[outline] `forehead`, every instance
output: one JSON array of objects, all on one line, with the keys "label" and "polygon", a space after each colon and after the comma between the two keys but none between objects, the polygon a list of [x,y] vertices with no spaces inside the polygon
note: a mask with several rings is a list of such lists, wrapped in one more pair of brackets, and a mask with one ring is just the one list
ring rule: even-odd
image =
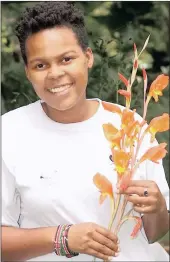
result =
[{"label": "forehead", "polygon": [[81,51],[81,47],[79,46],[78,41],[75,34],[74,33],[71,29],[64,27],[57,27],[50,29],[46,29],[32,35],[27,38],[26,43],[26,50],[27,56],[45,56],[49,57],[58,56],[63,53],[72,50],[79,52]]}]

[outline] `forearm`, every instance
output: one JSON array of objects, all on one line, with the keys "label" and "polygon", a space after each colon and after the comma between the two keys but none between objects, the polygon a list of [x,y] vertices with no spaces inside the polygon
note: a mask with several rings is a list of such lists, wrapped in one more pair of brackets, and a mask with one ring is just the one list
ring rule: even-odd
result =
[{"label": "forearm", "polygon": [[142,218],[145,231],[146,235],[150,244],[156,241],[162,237],[168,232],[169,228],[169,216],[168,212],[165,201],[162,207],[161,206],[159,212],[152,214],[145,214]]},{"label": "forearm", "polygon": [[57,227],[40,228],[32,229],[23,229],[11,227],[2,227],[2,261],[21,261],[30,259],[35,257],[44,255],[50,253],[52,253],[54,249],[54,245],[53,243]]}]

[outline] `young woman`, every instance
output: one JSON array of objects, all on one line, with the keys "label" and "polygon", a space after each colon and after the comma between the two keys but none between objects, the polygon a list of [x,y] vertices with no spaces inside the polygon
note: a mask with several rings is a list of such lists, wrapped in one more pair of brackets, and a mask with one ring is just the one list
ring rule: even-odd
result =
[{"label": "young woman", "polygon": [[[51,2],[38,3],[35,7],[26,9],[16,29],[25,66],[26,74],[40,100],[27,106],[9,112],[2,117],[2,205],[2,257],[3,261],[37,260],[42,261],[92,261],[94,255],[97,259],[121,261],[152,261],[156,260],[149,243],[153,242],[168,231],[168,213],[167,208],[169,191],[162,165],[148,163],[137,172],[135,181],[130,184],[127,190],[128,194],[136,194],[128,198],[133,205],[137,215],[143,214],[142,218],[144,228],[134,240],[130,240],[130,233],[134,225],[131,221],[124,225],[117,237],[107,229],[109,217],[109,204],[107,200],[100,207],[98,203],[99,195],[93,182],[93,176],[98,172],[106,175],[116,186],[116,176],[113,165],[109,158],[111,151],[102,131],[102,124],[111,122],[116,126],[119,121],[118,116],[105,110],[100,99],[86,99],[86,88],[88,81],[88,71],[93,65],[93,52],[88,46],[88,40],[82,13],[71,3],[49,1]],[[144,148],[149,147],[149,142],[145,141]],[[148,193],[147,198],[143,195],[146,188]],[[165,255],[162,248],[161,253]]]}]

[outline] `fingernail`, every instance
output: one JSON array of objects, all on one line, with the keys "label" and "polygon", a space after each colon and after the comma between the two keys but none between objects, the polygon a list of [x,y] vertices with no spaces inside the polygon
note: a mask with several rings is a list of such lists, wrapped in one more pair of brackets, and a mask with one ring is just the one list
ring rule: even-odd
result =
[{"label": "fingernail", "polygon": [[115,254],[115,257],[119,256],[119,253],[117,251]]},{"label": "fingernail", "polygon": [[121,243],[120,242],[119,238],[117,241],[117,244]]},{"label": "fingernail", "polygon": [[117,252],[119,253],[121,249],[120,248],[119,246]]},{"label": "fingernail", "polygon": [[108,260],[111,261],[112,261],[112,257],[108,257]]}]

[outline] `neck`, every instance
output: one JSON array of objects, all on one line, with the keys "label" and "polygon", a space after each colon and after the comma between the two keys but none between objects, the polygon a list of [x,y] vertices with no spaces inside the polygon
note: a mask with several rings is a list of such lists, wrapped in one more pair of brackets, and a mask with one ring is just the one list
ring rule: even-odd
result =
[{"label": "neck", "polygon": [[43,109],[49,118],[56,122],[65,124],[72,123],[81,122],[87,120],[93,116],[96,112],[98,108],[99,104],[98,101],[84,99],[83,101],[80,101],[73,107],[64,111],[61,111],[50,107],[44,102],[42,105]]}]

